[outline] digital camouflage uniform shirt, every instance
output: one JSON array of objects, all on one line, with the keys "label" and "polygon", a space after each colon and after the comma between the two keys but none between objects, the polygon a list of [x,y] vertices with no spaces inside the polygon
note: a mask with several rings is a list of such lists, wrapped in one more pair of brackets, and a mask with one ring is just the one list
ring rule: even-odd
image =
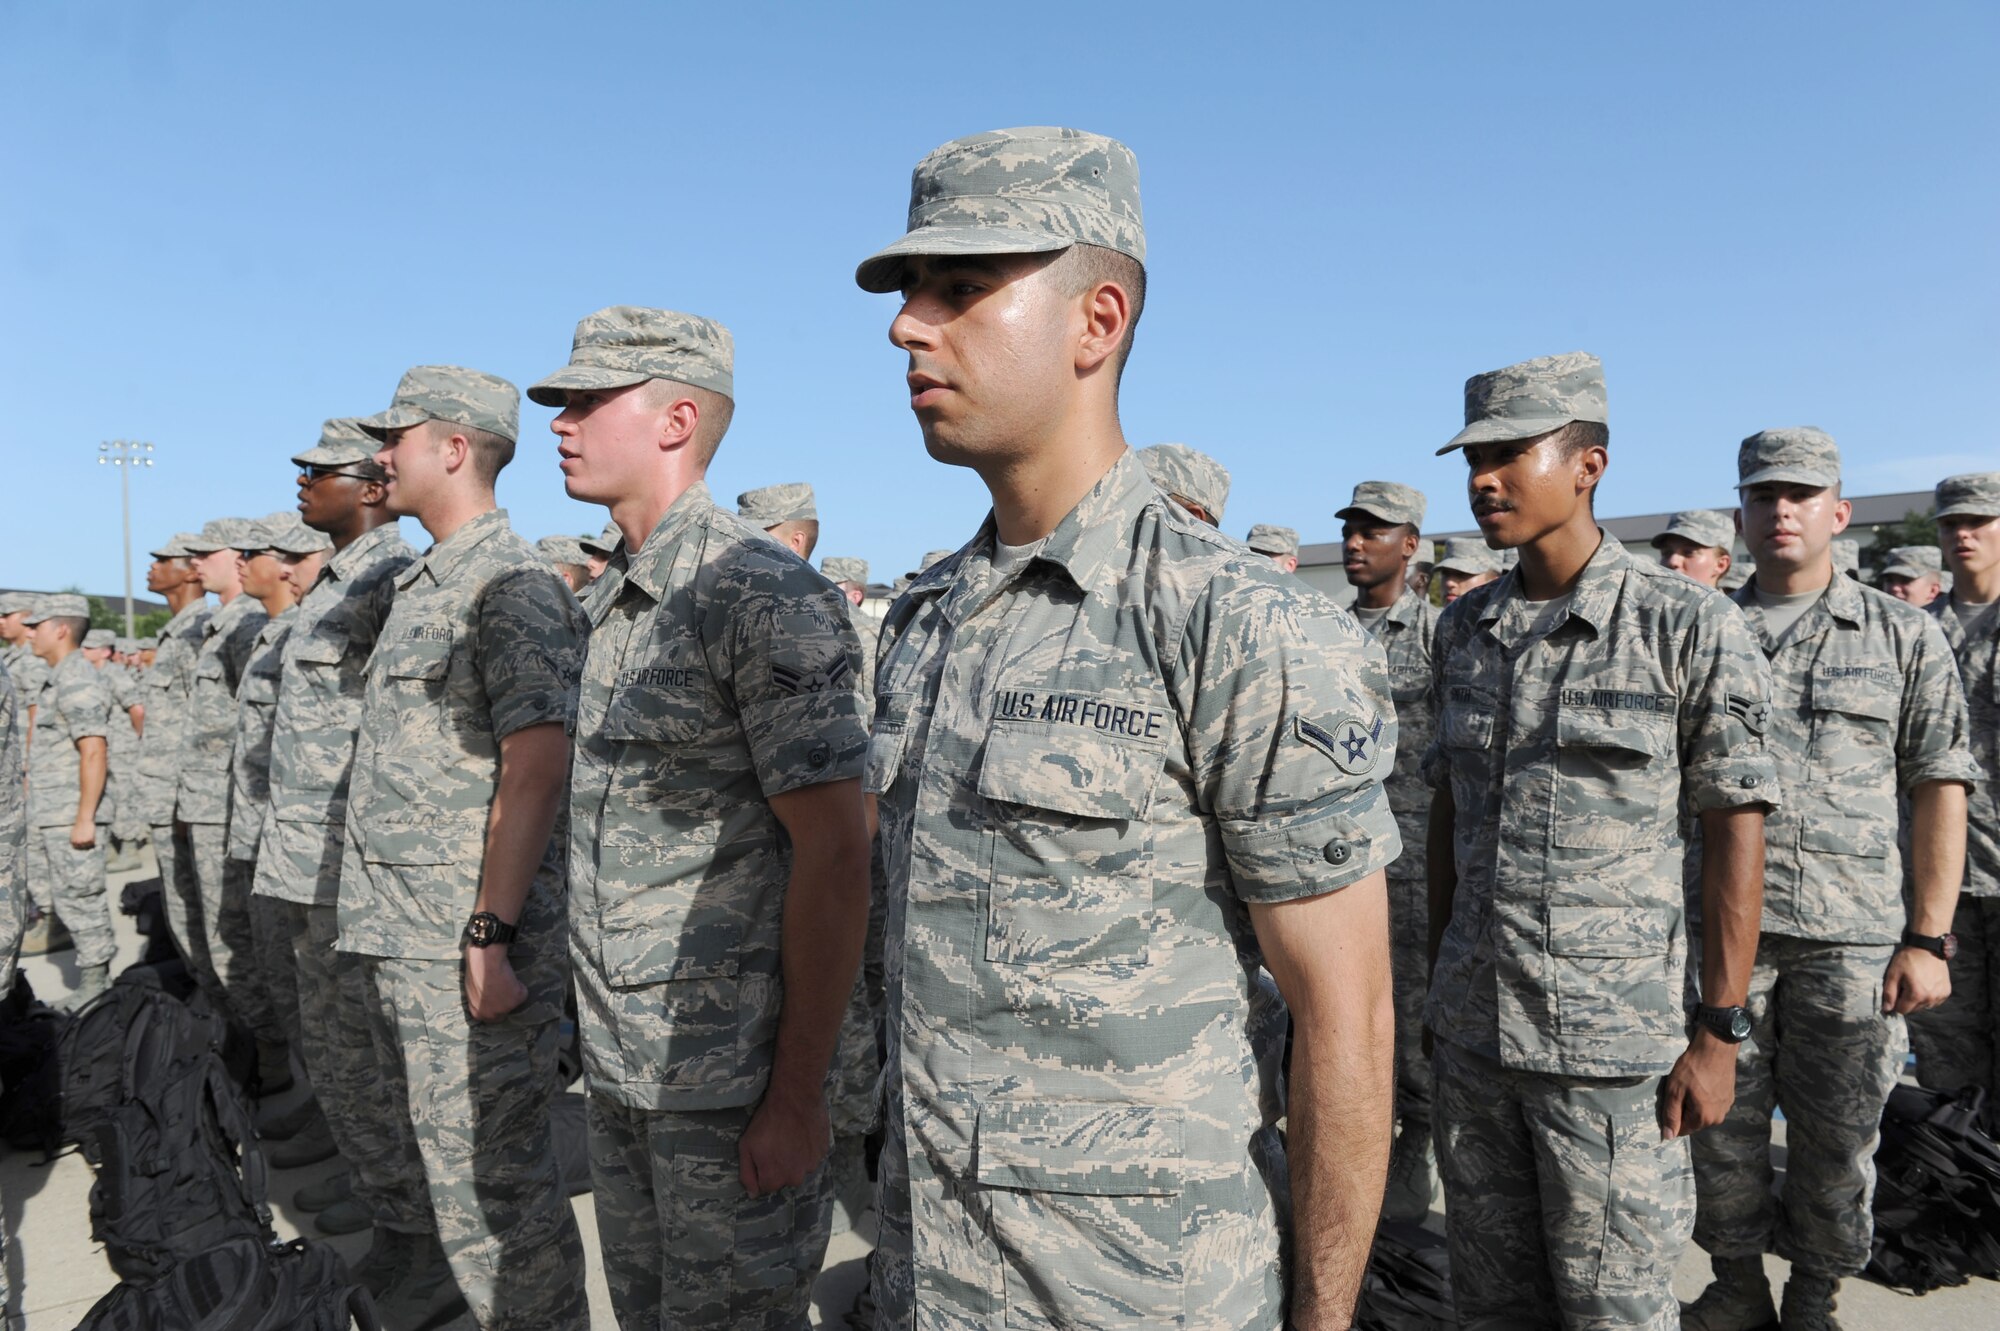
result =
[{"label": "digital camouflage uniform shirt", "polygon": [[286,640],[272,731],[268,816],[283,850],[298,849],[297,855],[273,854],[261,859],[254,892],[301,904],[333,907],[339,890],[339,857],[324,829],[345,823],[349,782],[371,656],[394,597],[396,581],[417,557],[393,522],[370,530],[327,557],[317,578],[300,601],[291,634]]},{"label": "digital camouflage uniform shirt", "polygon": [[696,483],[679,497],[635,556],[621,547],[587,593],[590,630],[576,715],[571,797],[570,914],[590,1092],[634,1109],[689,1111],[755,1104],[767,1082],[782,1001],[780,935],[791,858],[789,844],[768,802],[771,796],[861,775],[868,744],[854,682],[859,653],[838,591],[763,532],[715,506],[706,484]]},{"label": "digital camouflage uniform shirt", "polygon": [[119,839],[130,839],[144,830],[144,821],[136,807],[137,797],[134,789],[141,739],[131,719],[131,709],[144,703],[139,678],[124,666],[108,663],[99,668],[112,708],[108,741],[108,771],[105,798],[108,819]]},{"label": "digital camouflage uniform shirt", "polygon": [[0,660],[9,675],[24,706],[34,706],[48,674],[48,667],[32,650],[31,646],[25,641],[19,644],[10,644],[0,648]]},{"label": "digital camouflage uniform shirt", "polygon": [[2000,602],[1990,606],[1969,625],[1962,623],[1948,595],[1938,597],[1929,608],[1956,660],[1968,714],[1970,747],[1982,773],[1968,800],[1966,865],[1963,895],[1975,897],[2000,897]]},{"label": "digital camouflage uniform shirt", "polygon": [[254,641],[237,690],[236,732],[232,749],[228,817],[228,856],[240,860],[256,861],[268,809],[273,727],[286,642],[297,618],[296,605],[265,621]]},{"label": "digital camouflage uniform shirt", "polygon": [[[77,742],[90,737],[108,739],[111,718],[111,700],[98,671],[77,651],[73,651],[47,673],[38,699],[33,738],[29,747],[28,780],[29,825],[35,828],[70,827],[76,819],[80,798],[81,762]],[[107,808],[100,799],[94,821],[102,826],[110,821]]]},{"label": "digital camouflage uniform shirt", "polygon": [[160,631],[154,664],[141,676],[141,699],[146,710],[134,794],[145,822],[152,826],[165,826],[173,821],[180,767],[185,755],[193,672],[214,606],[199,598],[177,612]]},{"label": "digital camouflage uniform shirt", "polygon": [[[1816,941],[1878,945],[1899,943],[1906,919],[1898,828],[1898,793],[1939,779],[1975,782],[1980,774],[1969,750],[1965,700],[1954,658],[1936,620],[1922,610],[1837,575],[1823,596],[1776,642],[1764,637],[1760,616],[1749,615],[1774,681],[1773,722],[1767,735],[1787,802],[1767,818],[1763,932]],[[1746,611],[1754,604],[1754,583],[1732,595]]]},{"label": "digital camouflage uniform shirt", "polygon": [[268,617],[259,601],[241,593],[207,620],[200,649],[193,666],[185,730],[181,738],[174,816],[187,823],[223,824],[227,821],[231,755],[236,731],[235,696],[257,637]]},{"label": "digital camouflage uniform shirt", "polygon": [[1438,726],[1423,771],[1455,801],[1456,898],[1432,975],[1426,1018],[1435,1035],[1512,1069],[1575,1077],[1612,1078],[1663,1075],[1687,1045],[1682,983],[1688,961],[1679,812],[1684,793],[1696,811],[1780,801],[1773,762],[1764,745],[1770,674],[1746,625],[1710,590],[1658,565],[1635,560],[1607,533],[1574,587],[1567,615],[1542,638],[1506,641],[1503,614],[1521,581],[1517,570],[1461,596],[1440,618],[1433,689]]},{"label": "digital camouflage uniform shirt", "polygon": [[1248,907],[1334,891],[1387,867],[1401,844],[1382,786],[1397,743],[1383,654],[1344,610],[1168,501],[1128,453],[1089,492],[1024,567],[996,576],[991,519],[966,551],[925,571],[893,608],[885,625],[866,789],[879,796],[887,874],[888,1101],[876,1287],[885,1327],[1104,1326],[1277,1327],[1283,1314],[1287,1174],[1276,1131],[1285,1012],[1263,969]]},{"label": "digital camouflage uniform shirt", "polygon": [[[580,607],[557,575],[508,525],[505,509],[474,517],[424,554],[398,577],[393,603],[370,661],[349,793],[349,839],[369,872],[343,875],[338,900],[341,950],[372,956],[455,962],[480,883],[489,813],[498,783],[501,739],[531,725],[565,722],[578,676],[584,624]],[[561,814],[518,920],[520,942],[513,952],[545,951],[566,933],[564,890],[565,819]]]},{"label": "digital camouflage uniform shirt", "polygon": [[11,992],[29,899],[25,877],[27,870],[26,709],[9,673],[0,672],[0,993]]}]

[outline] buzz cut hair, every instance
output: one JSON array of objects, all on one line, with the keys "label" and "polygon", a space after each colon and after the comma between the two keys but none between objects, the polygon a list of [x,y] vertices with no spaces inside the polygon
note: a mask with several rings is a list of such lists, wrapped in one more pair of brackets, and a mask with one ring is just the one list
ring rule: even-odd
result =
[{"label": "buzz cut hair", "polygon": [[471,461],[476,475],[490,488],[496,483],[498,475],[514,458],[517,443],[495,433],[459,422],[433,418],[431,423],[436,428],[432,438],[441,441],[455,435],[465,438],[469,446]]},{"label": "buzz cut hair", "polygon": [[1145,304],[1146,276],[1143,264],[1128,255],[1106,247],[1078,242],[1061,252],[1050,265],[1067,296],[1079,296],[1105,282],[1117,284],[1128,296],[1129,319],[1121,342],[1113,354],[1114,388],[1122,383],[1122,377]]},{"label": "buzz cut hair", "polygon": [[668,379],[654,378],[646,381],[642,389],[648,407],[662,409],[683,398],[694,402],[698,410],[698,420],[692,443],[698,461],[705,467],[713,460],[733,418],[733,398],[713,390]]},{"label": "buzz cut hair", "polygon": [[87,617],[73,616],[50,616],[49,621],[66,627],[70,640],[80,649],[84,638],[90,629],[90,622]]}]

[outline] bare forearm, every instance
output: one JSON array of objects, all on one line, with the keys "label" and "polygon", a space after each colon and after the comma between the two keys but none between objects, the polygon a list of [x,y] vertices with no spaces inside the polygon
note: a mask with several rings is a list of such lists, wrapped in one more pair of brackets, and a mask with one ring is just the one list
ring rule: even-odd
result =
[{"label": "bare forearm", "polygon": [[1761,927],[1765,839],[1762,806],[1703,811],[1702,815],[1702,1001],[1712,1006],[1741,1006],[1746,1000]]},{"label": "bare forearm", "polygon": [[1350,1327],[1382,1203],[1393,1122],[1394,1082],[1393,1004],[1386,990],[1357,1029],[1335,1030],[1326,1022],[1295,1024],[1287,1124],[1287,1155],[1293,1202],[1292,1326],[1301,1330]]},{"label": "bare forearm", "polygon": [[1911,859],[1913,895],[1910,911],[1910,929],[1916,933],[1933,936],[1949,933],[1964,875],[1967,807],[1966,787],[1956,782],[1932,782],[1916,787],[1911,793]]},{"label": "bare forearm", "polygon": [[773,1057],[772,1091],[804,1098],[820,1095],[860,964],[869,914],[867,846],[863,839],[838,848],[838,853],[796,857],[788,887],[781,929],[784,996]]},{"label": "bare forearm", "polygon": [[492,912],[506,922],[517,923],[539,866],[544,859],[566,789],[569,745],[559,725],[539,725],[516,732],[502,741],[499,781],[489,816],[481,881],[475,910]]},{"label": "bare forearm", "polygon": [[135,704],[127,712],[136,735],[143,738],[145,717],[145,709],[143,704]]},{"label": "bare forearm", "polygon": [[94,821],[105,787],[108,768],[108,752],[106,741],[101,737],[88,737],[77,741],[80,763],[77,820],[80,824]]}]

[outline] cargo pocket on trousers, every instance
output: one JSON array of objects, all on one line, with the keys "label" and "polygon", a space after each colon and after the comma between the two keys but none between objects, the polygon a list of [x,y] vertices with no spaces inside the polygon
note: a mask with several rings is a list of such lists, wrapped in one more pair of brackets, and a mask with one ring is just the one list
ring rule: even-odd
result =
[{"label": "cargo pocket on trousers", "polygon": [[1652,1289],[1671,1281],[1674,1265],[1692,1231],[1695,1200],[1689,1138],[1683,1137],[1661,1142],[1657,1112],[1651,1108],[1608,1117],[1610,1159],[1601,1241],[1594,1286],[1600,1292],[1628,1292]]},{"label": "cargo pocket on trousers", "polygon": [[1001,1101],[981,1107],[976,1133],[976,1172],[1003,1270],[1006,1327],[1048,1331],[1067,1327],[1135,1328],[1180,1326],[1185,1318],[1182,1186],[1184,1111],[1160,1106],[1041,1101]]}]

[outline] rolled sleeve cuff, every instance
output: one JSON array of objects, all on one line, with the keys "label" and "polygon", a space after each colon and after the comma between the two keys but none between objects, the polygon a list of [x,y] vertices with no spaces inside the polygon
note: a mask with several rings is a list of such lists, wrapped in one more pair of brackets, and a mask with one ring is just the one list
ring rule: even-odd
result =
[{"label": "rolled sleeve cuff", "polygon": [[1401,836],[1385,801],[1377,800],[1374,808],[1358,813],[1350,809],[1312,811],[1282,820],[1222,822],[1221,835],[1237,894],[1244,902],[1268,904],[1334,892],[1388,867],[1402,852]]},{"label": "rolled sleeve cuff", "polygon": [[1721,761],[1687,769],[1683,781],[1697,811],[1733,808],[1762,803],[1768,812],[1783,806],[1783,796],[1774,765],[1762,756]]},{"label": "rolled sleeve cuff", "polygon": [[1981,769],[1968,753],[1946,753],[1931,759],[1899,765],[1898,778],[1901,789],[1907,792],[1927,783],[1938,782],[1958,782],[1964,784],[1969,792],[1978,785],[1983,776]]},{"label": "rolled sleeve cuff", "polygon": [[870,734],[861,719],[862,700],[852,689],[841,688],[746,708],[742,719],[759,782],[766,797],[830,782],[861,777],[866,766]]}]

